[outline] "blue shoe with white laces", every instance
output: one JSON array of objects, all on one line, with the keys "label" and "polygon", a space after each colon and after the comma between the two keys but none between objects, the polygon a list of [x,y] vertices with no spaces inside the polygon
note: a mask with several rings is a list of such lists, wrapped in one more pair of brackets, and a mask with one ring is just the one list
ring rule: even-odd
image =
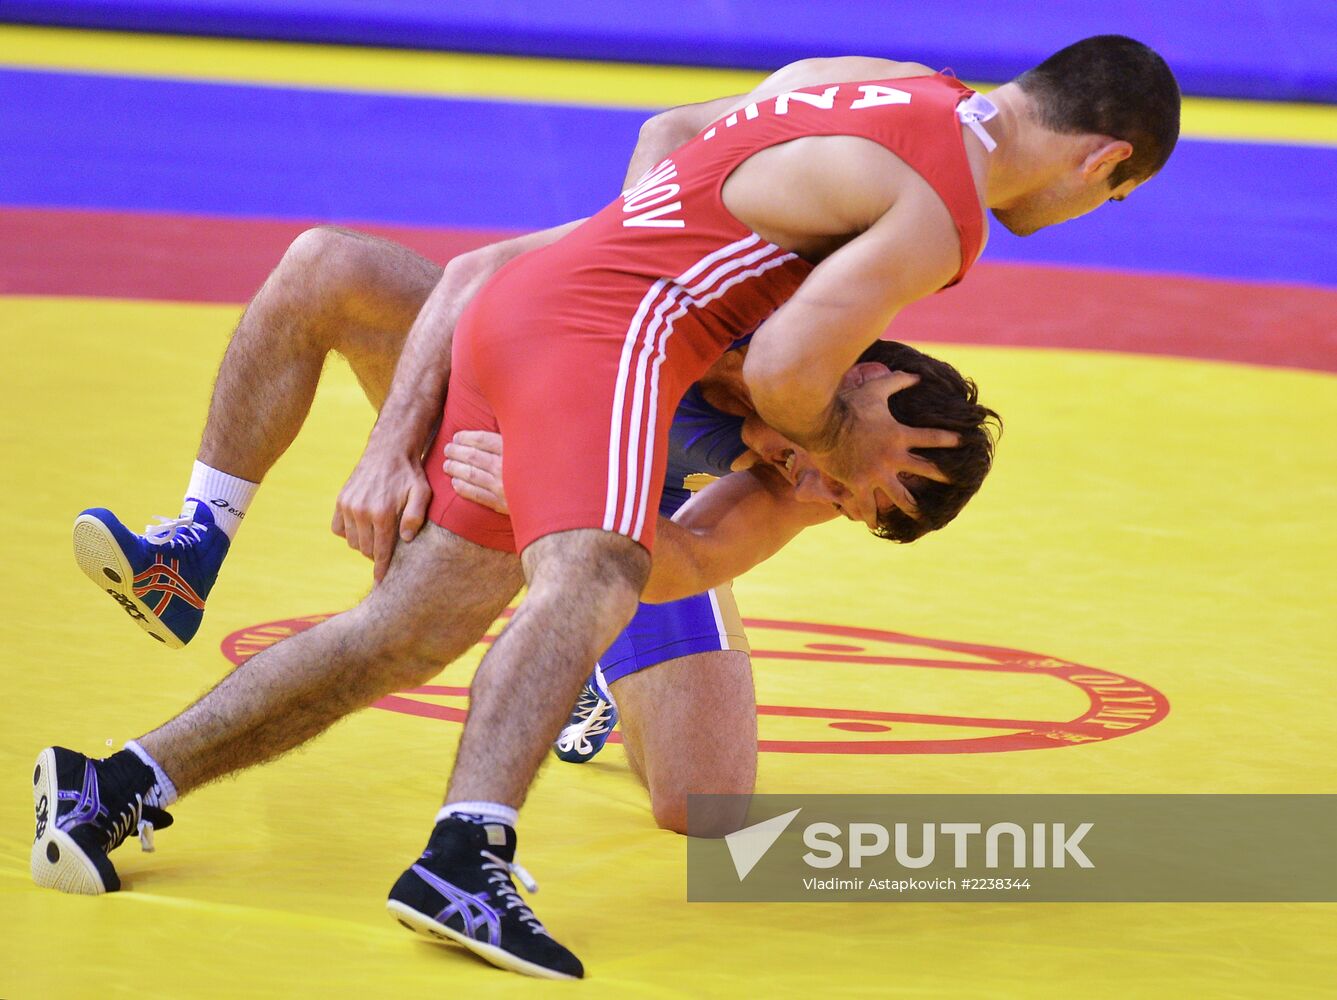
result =
[{"label": "blue shoe with white laces", "polygon": [[209,505],[189,498],[177,519],[156,518],[161,523],[147,527],[143,536],[129,531],[114,514],[103,508],[86,509],[76,519],[72,530],[75,559],[85,575],[117,602],[136,623],[154,638],[172,648],[182,648],[194,637],[200,626],[208,597],[230,545],[230,539],[216,524]]},{"label": "blue shoe with white laces", "polygon": [[582,689],[568,722],[553,745],[555,755],[561,760],[571,763],[586,763],[602,750],[616,725],[619,717],[616,706],[600,687],[592,674]]}]

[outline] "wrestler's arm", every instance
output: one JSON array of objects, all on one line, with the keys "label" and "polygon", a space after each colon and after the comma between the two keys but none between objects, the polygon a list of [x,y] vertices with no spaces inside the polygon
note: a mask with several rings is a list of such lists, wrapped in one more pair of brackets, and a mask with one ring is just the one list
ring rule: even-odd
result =
[{"label": "wrestler's arm", "polygon": [[910,453],[912,448],[951,447],[959,440],[950,432],[903,427],[890,416],[886,401],[890,394],[915,382],[914,377],[902,374],[871,380],[854,392],[837,393],[843,375],[905,305],[934,293],[952,278],[959,266],[959,243],[950,216],[940,202],[921,195],[900,198],[861,234],[820,263],[786,304],[761,325],[753,339],[744,366],[744,377],[760,418],[809,450],[822,468],[851,489],[859,515],[872,527],[879,513],[875,489],[912,514],[914,503],[898,476],[902,471],[942,480],[936,466]]},{"label": "wrestler's arm", "polygon": [[653,604],[681,599],[730,581],[774,555],[805,528],[839,516],[833,507],[796,500],[792,486],[768,466],[730,474],[707,486],[678,511],[671,520],[660,517],[651,569],[642,600]]},{"label": "wrestler's arm", "polygon": [[[402,450],[420,447],[439,412],[450,370],[450,351],[455,325],[467,304],[496,271],[519,255],[555,242],[586,220],[582,219],[476,249],[451,260],[408,335],[392,384],[372,437],[392,438]],[[642,126],[626,172],[624,188],[632,185],[642,174],[724,112],[736,96],[670,109],[652,116]]]},{"label": "wrestler's arm", "polygon": [[[768,465],[729,474],[707,486],[688,501],[671,520],[660,516],[650,574],[641,599],[651,603],[662,603],[697,594],[731,580],[774,555],[804,528],[838,517],[835,507],[797,500],[792,485]],[[503,514],[508,513],[503,481],[503,442],[499,434],[486,431],[462,431],[446,446],[444,467],[457,494]]]},{"label": "wrestler's arm", "polygon": [[504,264],[528,251],[553,243],[581,224],[583,219],[475,249],[449,260],[439,281],[409,331],[391,385],[372,434],[373,439],[394,439],[410,450],[423,447],[428,430],[440,412],[450,369],[450,350],[459,317],[478,291]]}]

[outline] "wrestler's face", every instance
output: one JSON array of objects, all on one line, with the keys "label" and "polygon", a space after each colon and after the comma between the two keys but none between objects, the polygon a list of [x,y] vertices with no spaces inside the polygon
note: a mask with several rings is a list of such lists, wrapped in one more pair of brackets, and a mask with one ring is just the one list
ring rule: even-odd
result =
[{"label": "wrestler's face", "polygon": [[734,465],[735,469],[749,468],[761,464],[772,466],[793,487],[795,497],[802,501],[834,506],[844,516],[851,517],[842,504],[851,496],[843,485],[827,476],[818,469],[806,450],[763,422],[756,415],[745,419],[741,437],[749,450]]},{"label": "wrestler's face", "polygon": [[[796,500],[834,506],[841,515],[852,520],[860,520],[845,507],[852,494],[844,486],[821,471],[806,450],[755,416],[745,418],[741,436],[749,450],[734,465],[735,471],[761,464],[770,465],[793,486]],[[839,391],[847,391],[857,387],[869,379],[890,374],[886,365],[863,361],[847,371]]]},{"label": "wrestler's face", "polygon": [[1018,236],[1029,236],[1041,229],[1087,215],[1107,202],[1124,200],[1141,182],[1135,179],[1127,179],[1115,187],[1110,184],[1111,175],[1123,157],[1117,155],[1125,147],[1131,152],[1126,143],[1111,143],[1096,150],[1074,167],[1062,173],[1046,186],[993,208],[992,214],[1009,231]]}]

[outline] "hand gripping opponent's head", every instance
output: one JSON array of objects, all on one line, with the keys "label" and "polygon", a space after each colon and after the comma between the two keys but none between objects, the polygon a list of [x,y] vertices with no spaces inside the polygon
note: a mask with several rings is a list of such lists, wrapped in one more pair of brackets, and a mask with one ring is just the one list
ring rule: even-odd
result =
[{"label": "hand gripping opponent's head", "polygon": [[[930,427],[956,432],[961,440],[957,447],[929,449],[915,452],[935,465],[950,481],[942,482],[910,474],[903,478],[919,509],[916,519],[893,507],[879,515],[876,536],[905,543],[948,524],[978,491],[992,465],[994,446],[1002,421],[996,412],[979,403],[977,386],[948,363],[895,341],[876,341],[844,376],[840,391],[849,392],[871,380],[889,377],[892,372],[906,372],[918,376],[917,383],[888,396],[888,408],[897,422],[910,427]],[[846,516],[857,520],[844,505],[850,495],[845,487],[820,471],[807,451],[753,415],[744,421],[743,440],[757,460],[774,466],[794,487],[796,497],[804,501],[834,505]]]}]

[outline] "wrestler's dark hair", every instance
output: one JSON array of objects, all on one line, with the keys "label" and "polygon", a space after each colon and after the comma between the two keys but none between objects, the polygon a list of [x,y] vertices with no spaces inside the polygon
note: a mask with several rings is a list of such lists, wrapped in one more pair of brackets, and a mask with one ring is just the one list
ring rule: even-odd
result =
[{"label": "wrestler's dark hair", "polygon": [[916,449],[914,453],[934,463],[951,481],[945,484],[917,475],[904,480],[918,507],[919,518],[913,518],[896,508],[880,517],[874,535],[898,542],[910,542],[951,522],[978,490],[992,465],[995,442],[1003,424],[997,412],[978,403],[978,386],[950,364],[896,341],[877,341],[860,355],[859,362],[879,362],[892,370],[918,374],[919,382],[888,397],[890,413],[901,425],[938,428],[957,432],[962,442],[955,448]]},{"label": "wrestler's dark hair", "polygon": [[1063,49],[1013,80],[1035,103],[1042,125],[1058,133],[1102,135],[1131,143],[1133,154],[1116,167],[1110,179],[1111,189],[1130,179],[1144,180],[1159,171],[1171,155],[1179,136],[1181,96],[1175,77],[1161,56],[1145,45],[1122,35],[1103,35],[1087,38]]}]

